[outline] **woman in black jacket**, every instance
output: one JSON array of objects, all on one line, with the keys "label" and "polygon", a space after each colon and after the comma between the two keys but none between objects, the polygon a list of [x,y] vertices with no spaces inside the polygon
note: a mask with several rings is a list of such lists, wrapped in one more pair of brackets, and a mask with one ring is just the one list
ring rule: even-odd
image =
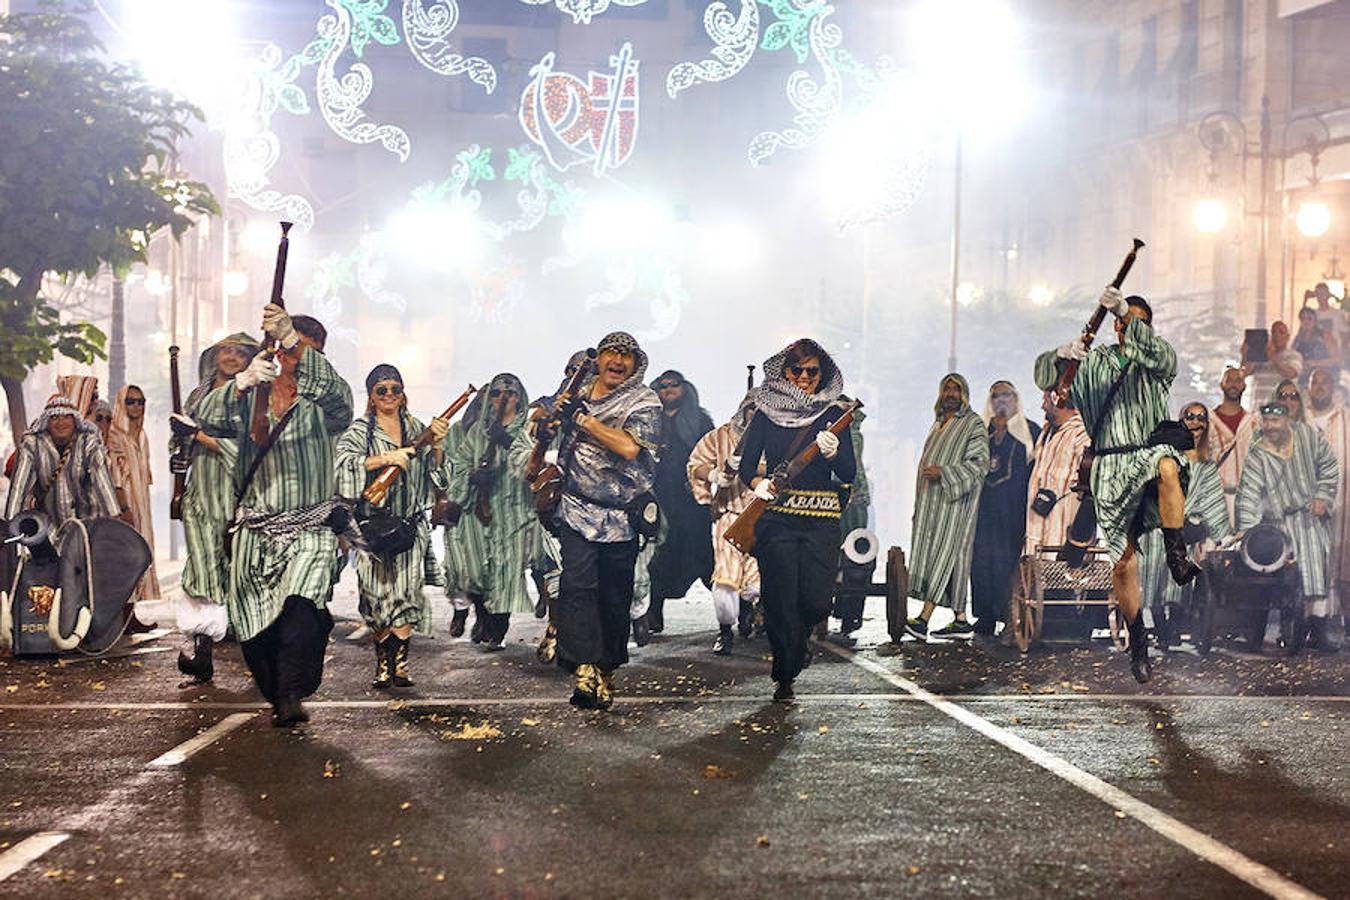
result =
[{"label": "woman in black jacket", "polygon": [[[849,431],[835,437],[827,428],[844,413],[842,373],[826,351],[817,343],[804,337],[763,363],[764,380],[754,394],[757,412],[746,433],[739,469],[741,479],[771,505],[756,525],[754,553],[761,572],[761,600],[773,656],[774,700],[787,701],[794,698],[793,681],[808,662],[808,640],[814,626],[829,617],[841,543],[840,518],[857,467]],[[813,440],[821,452],[788,486],[775,485],[773,476],[807,446]],[[761,457],[769,477],[756,476]]]}]

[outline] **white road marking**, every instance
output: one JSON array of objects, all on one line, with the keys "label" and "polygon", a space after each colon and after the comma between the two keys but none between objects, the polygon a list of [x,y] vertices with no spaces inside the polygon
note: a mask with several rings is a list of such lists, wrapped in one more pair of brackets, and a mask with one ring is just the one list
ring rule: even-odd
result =
[{"label": "white road marking", "polygon": [[[844,648],[829,645],[828,649],[1010,750],[1138,821],[1183,848],[1270,896],[1286,900],[1316,900],[1319,896],[1276,872],[1061,758],[1029,742],[1007,730],[946,699],[933,694],[911,681],[893,673],[875,660],[862,657]],[[1180,698],[1159,697],[1151,699],[1167,700]]]},{"label": "white road marking", "polygon": [[0,882],[2,882],[69,838],[69,832],[49,831],[32,835],[0,854]]},{"label": "white road marking", "polygon": [[[938,699],[964,703],[1023,703],[1044,704],[1062,701],[1077,702],[1148,702],[1173,704],[1186,701],[1209,702],[1250,702],[1266,704],[1350,704],[1350,696],[1199,695],[1055,693],[1037,694],[929,695]],[[313,709],[379,709],[407,707],[551,705],[568,705],[567,695],[508,697],[419,697],[360,700],[306,700],[305,707]],[[158,702],[110,702],[30,703],[0,703],[0,713],[28,711],[259,711],[269,708],[265,702],[172,701]],[[620,693],[617,700],[630,704],[745,703],[766,703],[769,698],[758,694],[730,695],[627,695]],[[819,703],[856,702],[927,702],[924,698],[902,693],[798,693],[796,702]]]},{"label": "white road marking", "polygon": [[149,767],[173,767],[181,764],[223,736],[256,718],[256,713],[234,713],[226,717],[205,731],[161,755],[149,763]]}]

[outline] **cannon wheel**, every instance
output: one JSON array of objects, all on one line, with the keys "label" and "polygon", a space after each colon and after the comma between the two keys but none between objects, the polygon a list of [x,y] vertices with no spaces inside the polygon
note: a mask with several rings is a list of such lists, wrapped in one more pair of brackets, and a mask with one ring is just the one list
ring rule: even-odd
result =
[{"label": "cannon wheel", "polygon": [[1040,640],[1044,609],[1042,603],[1039,571],[1033,558],[1024,558],[1020,564],[1015,577],[1010,605],[1010,616],[1009,627],[1013,629],[1013,635],[1017,646],[1022,653],[1028,652],[1031,646]]}]

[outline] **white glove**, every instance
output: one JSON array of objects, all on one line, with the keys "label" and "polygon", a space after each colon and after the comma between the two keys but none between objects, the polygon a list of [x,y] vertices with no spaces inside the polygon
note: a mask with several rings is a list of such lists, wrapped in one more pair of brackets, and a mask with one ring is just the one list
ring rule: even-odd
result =
[{"label": "white glove", "polygon": [[397,449],[378,454],[372,457],[371,461],[375,468],[384,468],[393,465],[401,470],[406,470],[410,461],[417,451],[412,447],[403,447]]},{"label": "white glove", "polygon": [[278,305],[269,303],[264,307],[262,326],[264,331],[286,349],[291,349],[299,341],[299,337],[294,328],[290,317],[286,311]]},{"label": "white glove", "polygon": [[444,440],[447,435],[450,424],[448,420],[440,417],[434,417],[428,425],[428,429],[432,435],[434,442],[438,445]]},{"label": "white glove", "polygon": [[550,449],[544,452],[544,461],[546,465],[556,465],[560,456],[556,449]]},{"label": "white glove", "polygon": [[821,455],[828,460],[834,459],[838,452],[839,446],[839,440],[837,436],[828,430],[824,430],[815,434],[815,442],[820,451]]},{"label": "white glove", "polygon": [[246,369],[234,377],[236,389],[240,392],[246,391],[261,383],[271,383],[277,376],[275,362],[264,353],[258,353],[252,360]]},{"label": "white glove", "polygon": [[1125,315],[1128,310],[1128,306],[1122,293],[1119,289],[1113,286],[1107,286],[1098,300],[1100,305],[1118,317]]},{"label": "white glove", "polygon": [[765,478],[759,481],[753,489],[753,493],[761,499],[767,502],[771,502],[775,499],[776,493],[773,486],[772,479]]},{"label": "white glove", "polygon": [[1056,352],[1058,358],[1081,361],[1087,357],[1088,353],[1088,348],[1085,340],[1081,335],[1072,341],[1060,347]]}]

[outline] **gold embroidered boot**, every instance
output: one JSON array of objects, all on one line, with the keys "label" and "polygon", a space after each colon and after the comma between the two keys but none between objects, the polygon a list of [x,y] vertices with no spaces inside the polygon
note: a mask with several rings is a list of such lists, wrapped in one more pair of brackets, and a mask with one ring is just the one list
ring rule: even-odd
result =
[{"label": "gold embroidered boot", "polygon": [[599,683],[599,678],[596,668],[589,664],[582,664],[577,667],[574,676],[574,690],[570,700],[571,704],[580,709],[597,709],[597,691]]}]

